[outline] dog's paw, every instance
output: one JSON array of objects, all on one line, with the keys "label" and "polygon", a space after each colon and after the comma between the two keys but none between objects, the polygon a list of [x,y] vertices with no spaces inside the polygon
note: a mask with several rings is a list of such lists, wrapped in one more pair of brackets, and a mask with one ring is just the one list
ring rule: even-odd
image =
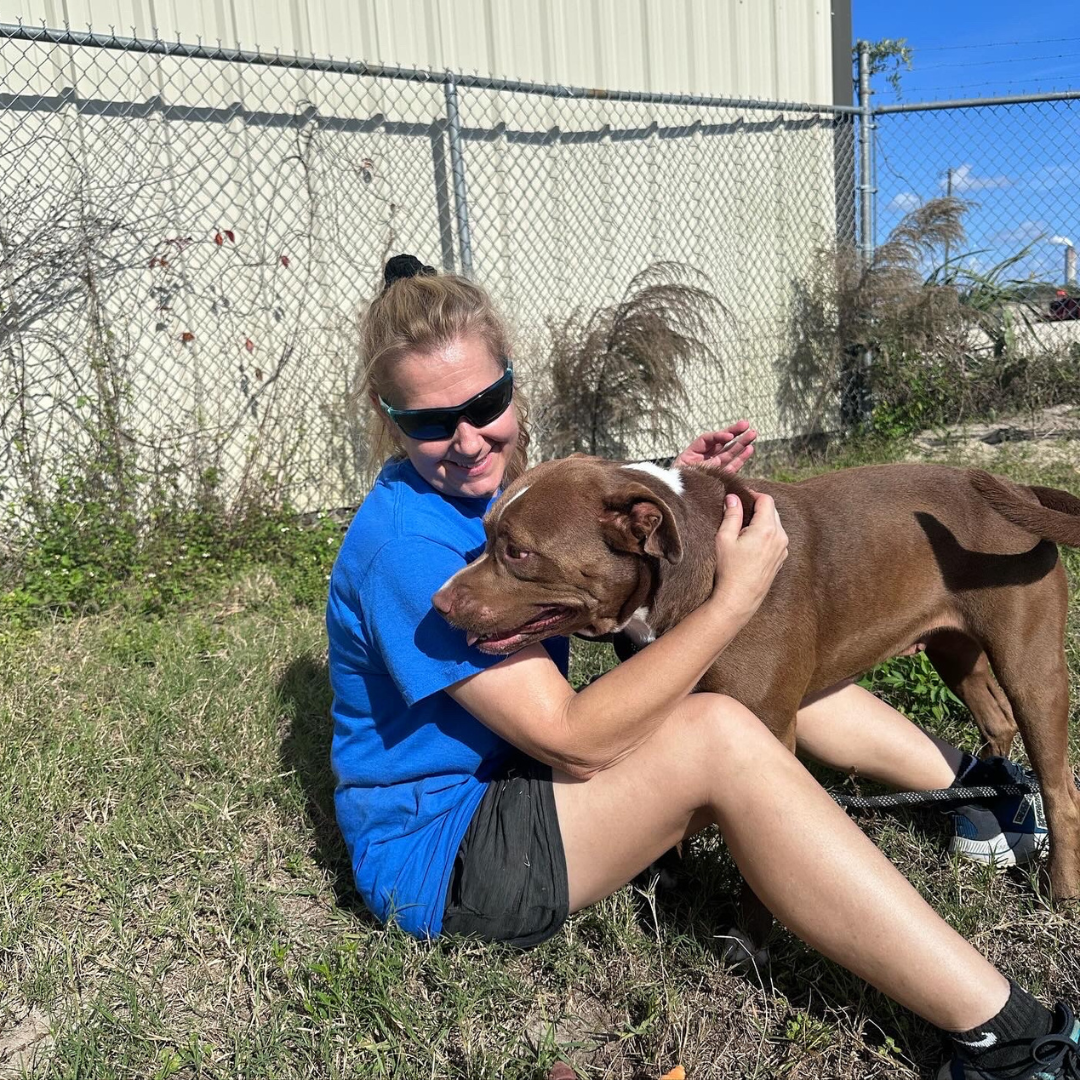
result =
[{"label": "dog's paw", "polygon": [[730,968],[748,973],[755,973],[762,980],[770,965],[769,949],[765,946],[756,949],[750,938],[740,930],[733,927],[725,934],[719,935],[721,960]]}]

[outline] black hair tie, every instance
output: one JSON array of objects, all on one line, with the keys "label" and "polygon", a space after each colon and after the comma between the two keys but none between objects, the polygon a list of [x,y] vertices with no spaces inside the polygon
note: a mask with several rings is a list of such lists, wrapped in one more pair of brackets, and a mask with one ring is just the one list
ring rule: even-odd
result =
[{"label": "black hair tie", "polygon": [[389,259],[384,268],[384,291],[390,287],[395,281],[418,276],[434,276],[437,272],[433,267],[421,263],[415,256],[408,254],[399,254]]}]

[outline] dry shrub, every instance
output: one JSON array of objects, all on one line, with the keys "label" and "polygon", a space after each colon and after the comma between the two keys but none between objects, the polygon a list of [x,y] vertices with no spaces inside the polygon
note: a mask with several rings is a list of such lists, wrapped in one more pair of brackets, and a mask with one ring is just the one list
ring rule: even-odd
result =
[{"label": "dry shrub", "polygon": [[876,252],[872,264],[866,269],[853,246],[818,252],[812,273],[795,287],[790,354],[780,365],[780,410],[794,424],[828,426],[828,413],[839,399],[842,422],[851,427],[868,419],[874,429],[891,434],[1015,410],[1080,400],[1080,357],[1076,349],[1054,352],[1039,341],[1042,316],[1035,299],[1049,287],[1007,277],[1028,251],[1027,247],[984,273],[969,268],[964,255],[945,261],[938,254],[965,244],[963,216],[974,204],[954,197],[931,200],[907,214]]},{"label": "dry shrub", "polygon": [[562,322],[549,321],[550,348],[547,360],[547,391],[541,395],[537,408],[538,427],[544,432],[542,454],[549,459],[578,451],[614,458],[626,457],[643,439],[661,446],[675,443],[688,400],[683,374],[690,363],[721,363],[712,345],[718,324],[728,314],[701,272],[676,262],[657,262],[634,276],[620,300],[586,315],[578,309]]}]

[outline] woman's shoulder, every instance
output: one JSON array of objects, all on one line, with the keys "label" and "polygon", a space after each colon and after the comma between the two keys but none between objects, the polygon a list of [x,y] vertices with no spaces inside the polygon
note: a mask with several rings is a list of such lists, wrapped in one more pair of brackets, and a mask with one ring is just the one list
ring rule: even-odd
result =
[{"label": "woman's shoulder", "polygon": [[484,539],[482,519],[486,504],[464,512],[458,500],[447,499],[421,479],[409,462],[392,460],[385,465],[358,510],[347,532],[344,544],[372,554],[391,541],[411,541],[410,546],[429,544],[466,554],[471,553]]},{"label": "woman's shoulder", "polygon": [[449,566],[456,570],[480,553],[484,543],[482,519],[465,517],[454,504],[431,489],[420,488],[409,475],[410,468],[395,468],[399,463],[388,463],[358,510],[346,533],[334,567],[334,575],[340,585],[347,581],[356,587],[373,576],[390,572],[397,576],[424,575],[428,569],[436,575]]}]

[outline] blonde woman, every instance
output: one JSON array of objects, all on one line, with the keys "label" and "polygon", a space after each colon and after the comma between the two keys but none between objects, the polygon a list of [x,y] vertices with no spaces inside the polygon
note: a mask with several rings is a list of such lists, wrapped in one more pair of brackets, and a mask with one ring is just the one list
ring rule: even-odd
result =
[{"label": "blonde woman", "polygon": [[[941,1078],[1080,1077],[1080,1026],[1063,1003],[1051,1012],[1000,973],[944,922],[753,715],[732,699],[691,692],[701,675],[754,614],[786,556],[787,538],[770,498],[759,495],[749,527],[730,512],[716,535],[718,574],[711,598],[670,632],[578,693],[567,682],[568,642],[556,638],[503,659],[476,651],[431,608],[431,594],[484,548],[483,515],[500,488],[524,469],[528,433],[505,329],[484,292],[466,279],[437,273],[407,255],[387,264],[386,287],[367,312],[363,332],[363,394],[376,419],[377,447],[388,459],[348,531],[331,577],[327,614],[335,728],[332,748],[338,822],[348,846],[357,887],[374,914],[421,938],[460,933],[529,947],[555,934],[569,914],[615,891],[677,842],[715,823],[743,875],[780,921],[804,940],[949,1034],[953,1056]],[[823,761],[911,789],[949,786],[967,760],[859,688],[849,684],[806,704],[799,716],[800,747]],[[738,468],[751,452],[746,424],[698,439],[679,460]],[[722,450],[736,433],[746,445]]]}]

